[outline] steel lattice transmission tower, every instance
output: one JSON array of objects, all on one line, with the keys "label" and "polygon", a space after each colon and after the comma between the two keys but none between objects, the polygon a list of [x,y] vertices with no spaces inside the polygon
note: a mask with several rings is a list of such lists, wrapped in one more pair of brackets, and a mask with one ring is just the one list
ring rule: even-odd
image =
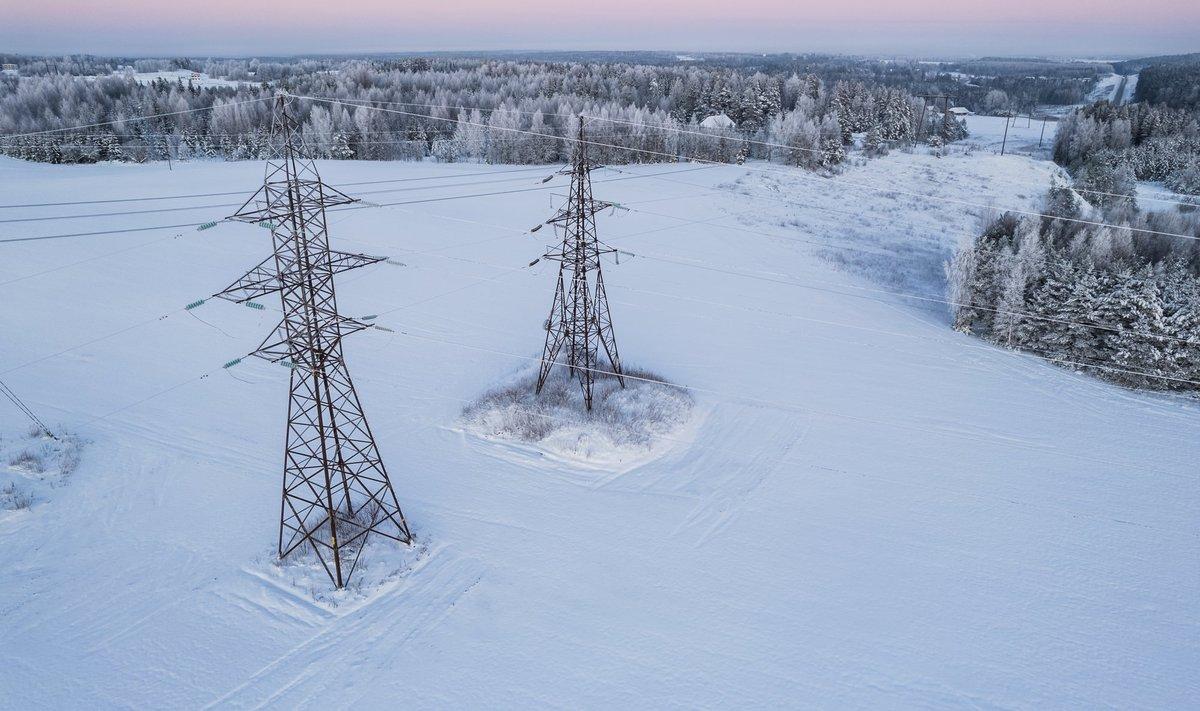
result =
[{"label": "steel lattice transmission tower", "polygon": [[279,292],[284,318],[253,355],[290,366],[291,371],[278,552],[282,559],[303,546],[312,549],[337,587],[347,584],[369,535],[376,534],[408,544],[412,539],[342,355],[342,337],[370,326],[338,314],[333,275],[383,260],[378,257],[329,250],[325,209],[357,201],[323,183],[314,164],[297,146],[298,125],[289,113],[287,96],[280,94],[275,101],[264,186],[229,219],[270,227],[275,252],[218,295],[237,303]]},{"label": "steel lattice transmission tower", "polygon": [[543,255],[544,259],[560,262],[556,289],[549,318],[545,323],[546,337],[537,386],[539,394],[565,347],[566,365],[581,384],[587,409],[592,409],[593,384],[598,371],[598,351],[602,348],[622,388],[625,386],[601,269],[601,255],[617,251],[601,244],[596,235],[595,214],[614,204],[593,199],[590,173],[593,168],[588,161],[583,120],[580,116],[572,165],[568,172],[572,179],[567,204],[547,222],[563,233],[560,246]]}]

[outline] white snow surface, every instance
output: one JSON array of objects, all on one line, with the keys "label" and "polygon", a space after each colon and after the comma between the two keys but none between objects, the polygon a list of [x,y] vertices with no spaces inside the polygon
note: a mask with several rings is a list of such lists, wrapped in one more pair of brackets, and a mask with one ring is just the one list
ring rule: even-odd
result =
[{"label": "white snow surface", "polygon": [[[622,357],[690,388],[702,417],[695,431],[640,467],[584,478],[572,463],[470,437],[455,426],[464,404],[524,369],[539,355],[554,276],[547,264],[524,268],[550,238],[523,232],[552,213],[544,172],[472,165],[321,162],[324,179],[376,203],[524,189],[502,195],[330,213],[334,247],[390,255],[394,261],[340,276],[339,305],[346,315],[378,314],[381,326],[346,339],[347,359],[402,505],[422,546],[340,605],[269,569],[276,536],[287,370],[252,358],[226,371],[221,364],[256,347],[279,315],[215,300],[187,313],[181,307],[224,287],[269,253],[267,231],[239,224],[0,244],[4,337],[0,342],[0,376],[52,425],[63,424],[90,442],[71,481],[19,516],[0,517],[0,706],[8,708],[951,708],[1187,708],[1200,695],[1200,439],[1200,407],[1190,400],[1130,392],[950,331],[944,305],[886,293],[942,294],[940,260],[977,225],[980,204],[1029,208],[1044,190],[1053,165],[985,152],[941,158],[896,152],[828,180],[798,170],[761,167],[644,166],[595,173],[595,194],[634,209],[598,218],[601,237],[638,256],[604,267]],[[5,204],[239,191],[248,196],[263,178],[260,163],[53,166],[0,161]],[[242,194],[169,201],[0,210],[0,219],[202,206],[194,210],[0,224],[0,239],[219,219],[242,203]],[[1,407],[0,433],[25,431],[19,412]],[[409,183],[352,186],[346,183],[420,177]]]},{"label": "white snow surface", "polygon": [[1120,103],[1133,103],[1138,81],[1140,75],[1138,74],[1126,75],[1127,81],[1123,95],[1120,99]]},{"label": "white snow surface", "polygon": [[1177,209],[1179,203],[1200,204],[1200,196],[1187,195],[1173,191],[1160,181],[1137,181],[1135,194],[1139,209],[1145,211],[1173,211]]},{"label": "white snow surface", "polygon": [[140,84],[149,84],[159,79],[164,79],[172,83],[182,81],[185,86],[190,84],[197,88],[235,88],[241,86],[255,86],[256,82],[233,80],[220,77],[213,77],[204,72],[196,73],[183,69],[151,72],[143,72],[115,71],[114,76],[130,76]]},{"label": "white snow surface", "polygon": [[1091,92],[1087,95],[1085,103],[1090,103],[1105,100],[1116,102],[1122,97],[1117,96],[1117,91],[1120,87],[1123,76],[1119,74],[1113,73],[1099,79]]},{"label": "white snow surface", "polygon": [[[1046,120],[1043,130],[1043,120],[1035,117],[1024,116],[1010,117],[973,115],[964,117],[970,136],[951,145],[970,145],[980,149],[999,153],[1003,144],[1006,155],[1010,153],[1034,154],[1044,156],[1052,149],[1058,124],[1056,120]],[[1008,123],[1007,139],[1005,139],[1005,123]]]},{"label": "white snow surface", "polygon": [[579,380],[569,377],[563,367],[553,368],[540,393],[536,387],[539,363],[532,363],[520,376],[480,396],[464,408],[461,423],[464,431],[499,444],[520,449],[532,446],[537,454],[564,459],[579,468],[620,473],[645,464],[677,444],[688,444],[687,437],[695,431],[694,400],[687,390],[670,386],[657,374],[639,372],[625,364],[623,382],[602,373],[593,384],[593,408],[587,410]]}]

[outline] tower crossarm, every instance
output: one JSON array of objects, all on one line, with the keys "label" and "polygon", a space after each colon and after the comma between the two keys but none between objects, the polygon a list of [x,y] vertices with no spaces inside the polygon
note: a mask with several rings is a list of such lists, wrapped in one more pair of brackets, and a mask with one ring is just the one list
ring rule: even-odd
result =
[{"label": "tower crossarm", "polygon": [[[272,331],[250,355],[275,363],[285,361],[294,367],[305,367],[313,365],[309,349],[297,346],[288,337],[288,323],[286,319],[279,322]],[[340,339],[346,336],[372,327],[372,325],[361,320],[334,314],[323,314],[317,320],[317,329],[318,339],[326,344],[326,348],[318,348],[323,357],[327,357],[326,351],[333,352],[336,348],[340,348]]]},{"label": "tower crossarm", "polygon": [[293,219],[297,213],[315,210],[321,210],[361,202],[323,183],[318,179],[298,180],[291,181],[283,180],[268,181],[228,219],[257,224],[266,222],[277,224]]},{"label": "tower crossarm", "polygon": [[[282,280],[277,272],[276,257],[272,256],[265,259],[232,284],[214,296],[238,303],[243,303],[279,291],[284,288],[285,283],[295,284],[303,275],[302,271],[289,264],[285,272],[285,276]],[[330,269],[333,275],[384,261],[386,257],[336,251],[330,250]]]},{"label": "tower crossarm", "polygon": [[546,224],[563,225],[573,220],[577,220],[581,214],[591,216],[612,208],[617,207],[617,203],[596,199],[592,199],[586,203],[581,212],[578,205],[574,204],[562,209],[552,217],[546,220]]}]

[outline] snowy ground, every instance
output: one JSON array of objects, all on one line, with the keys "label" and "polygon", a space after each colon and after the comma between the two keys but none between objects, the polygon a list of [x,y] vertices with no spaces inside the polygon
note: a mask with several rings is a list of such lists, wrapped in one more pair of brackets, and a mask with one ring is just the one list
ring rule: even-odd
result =
[{"label": "snowy ground", "polygon": [[1195,196],[1178,193],[1172,190],[1160,181],[1138,181],[1136,187],[1136,197],[1139,209],[1150,211],[1173,211],[1177,209],[1177,203],[1186,202],[1200,206],[1200,196]]},{"label": "snowy ground", "polygon": [[539,364],[531,362],[524,372],[465,406],[461,420],[464,432],[528,452],[563,459],[569,466],[620,473],[645,464],[677,444],[686,443],[695,430],[694,400],[687,390],[666,384],[661,376],[631,368],[625,363],[623,382],[603,372],[593,384],[593,407],[588,411],[580,383],[561,366],[552,370],[539,393],[537,387]]},{"label": "snowy ground", "polygon": [[1123,104],[1133,102],[1138,82],[1139,74],[1134,74],[1126,76],[1126,82],[1123,94],[1119,99],[1119,103]]},{"label": "snowy ground", "polygon": [[46,434],[40,427],[31,424],[22,432],[10,432],[0,438],[0,518],[22,516],[24,511],[53,498],[56,489],[67,485],[79,463],[83,444],[78,438],[63,432],[53,437]]},{"label": "snowy ground", "polygon": [[1086,103],[1090,103],[1098,101],[1107,100],[1111,102],[1117,102],[1121,97],[1117,96],[1117,90],[1121,87],[1123,76],[1119,74],[1114,73],[1107,76],[1100,78],[1092,90],[1086,97]]},{"label": "snowy ground", "polygon": [[[373,314],[394,333],[370,329],[347,340],[347,357],[403,506],[422,546],[371,593],[335,606],[315,599],[269,566],[277,519],[287,370],[252,360],[225,371],[220,364],[257,346],[276,315],[217,301],[187,313],[182,306],[222,288],[268,253],[266,231],[241,224],[0,244],[5,336],[0,343],[0,376],[52,425],[62,423],[89,442],[71,482],[20,515],[0,519],[0,707],[33,707],[707,708],[1052,707],[1187,708],[1200,693],[1200,502],[1197,404],[1122,390],[951,332],[943,306],[885,292],[937,293],[940,258],[977,224],[979,205],[1029,206],[1044,189],[1051,165],[986,152],[942,158],[897,152],[828,181],[792,170],[656,165],[596,173],[596,194],[632,208],[598,222],[605,240],[637,255],[605,269],[621,356],[690,388],[703,420],[649,464],[602,476],[461,432],[463,405],[521,372],[539,352],[554,276],[546,264],[524,268],[546,245],[523,231],[548,215],[557,183],[541,186],[542,172],[465,165],[322,163],[325,179],[377,203],[517,190],[494,196],[333,213],[336,246],[391,255],[392,261],[342,277],[338,301],[348,315]],[[3,204],[254,190],[262,172],[257,164],[42,166],[2,160]],[[232,211],[240,195],[57,208],[59,215],[206,206],[190,211],[0,224],[0,238],[206,221]],[[54,215],[50,208],[0,209],[0,220]],[[20,436],[26,423],[3,407],[0,433]],[[413,182],[354,187],[348,183],[398,178]]]},{"label": "snowy ground", "polygon": [[[254,85],[254,82],[239,81],[216,77],[212,77],[205,73],[195,73],[189,70],[168,70],[155,72],[127,72],[131,77],[140,84],[149,84],[159,79],[165,79],[169,82],[174,83],[180,81],[186,86],[190,84],[197,88],[221,88],[226,87],[235,88],[239,86]],[[126,72],[113,72],[118,75],[126,74]]]},{"label": "snowy ground", "polygon": [[1043,121],[1025,116],[1011,118],[995,116],[972,115],[965,118],[970,135],[964,141],[953,143],[949,150],[954,151],[957,146],[968,145],[980,150],[999,153],[1005,141],[1005,124],[1008,124],[1007,141],[1005,148],[1005,153],[1032,155],[1046,157],[1053,146],[1057,123],[1054,119],[1046,121],[1043,131]]}]

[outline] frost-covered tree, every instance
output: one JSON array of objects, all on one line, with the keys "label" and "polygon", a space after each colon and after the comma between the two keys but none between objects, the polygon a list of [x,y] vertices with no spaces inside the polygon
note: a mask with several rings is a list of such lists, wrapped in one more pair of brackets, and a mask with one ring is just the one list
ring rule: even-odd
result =
[{"label": "frost-covered tree", "polygon": [[[1071,190],[1056,182],[1047,197],[1047,214],[1068,213],[1084,217],[1084,221],[1002,215],[989,220],[978,238],[959,249],[947,266],[949,293],[954,306],[954,327],[1006,346],[1025,350],[1130,386],[1163,389],[1196,389],[1193,383],[1200,380],[1200,263],[1196,250],[1200,237],[1200,219],[1185,213],[1127,213],[1130,224],[1106,225],[1071,195]],[[1136,230],[1169,231],[1197,238],[1173,240],[1135,238]]]}]

